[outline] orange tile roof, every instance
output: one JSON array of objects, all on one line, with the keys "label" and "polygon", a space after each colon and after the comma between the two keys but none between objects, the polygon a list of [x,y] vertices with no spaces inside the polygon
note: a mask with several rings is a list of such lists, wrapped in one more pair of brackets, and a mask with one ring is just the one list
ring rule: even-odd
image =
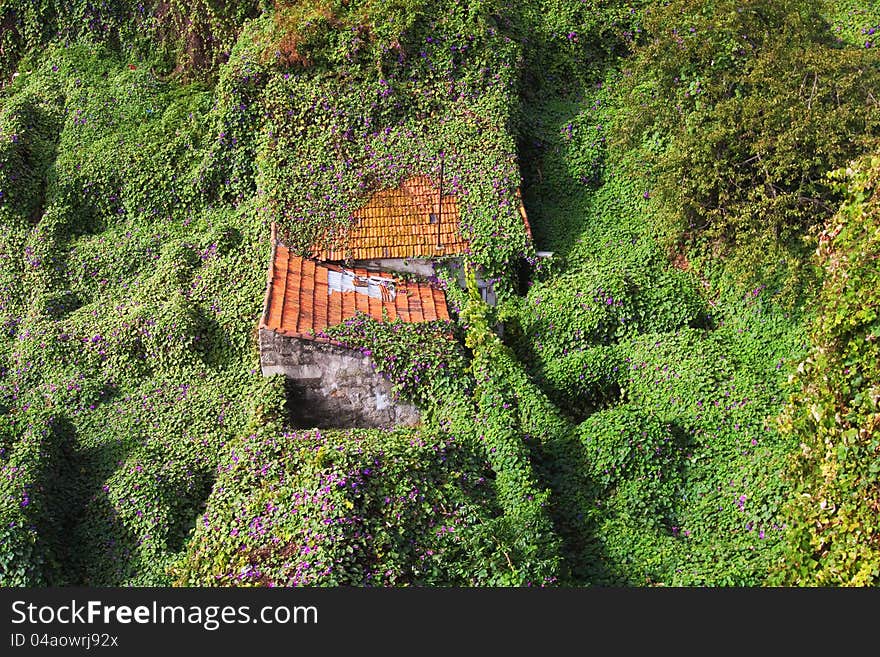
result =
[{"label": "orange tile roof", "polygon": [[[428,258],[460,254],[466,251],[468,243],[461,235],[458,205],[454,196],[444,194],[441,205],[438,189],[427,176],[416,176],[405,181],[399,187],[381,190],[373,194],[369,201],[352,215],[351,224],[336,236],[328,235],[317,244],[313,256],[318,259],[331,261],[421,257]],[[432,223],[432,214],[440,220]]]},{"label": "orange tile roof", "polygon": [[[440,191],[427,176],[415,176],[406,180],[398,187],[378,191],[352,215],[350,224],[335,234],[327,234],[315,244],[311,255],[318,260],[340,261],[347,260],[373,260],[385,258],[431,258],[460,255],[468,250],[468,242],[461,234],[461,221],[455,196],[446,193],[440,203]],[[532,231],[519,188],[515,193],[528,239],[532,241]],[[438,221],[432,221],[432,213]]]},{"label": "orange tile roof", "polygon": [[273,256],[269,272],[264,311],[260,326],[288,336],[326,341],[314,334],[353,316],[360,310],[377,320],[384,321],[383,310],[387,313],[387,320],[401,319],[406,322],[422,322],[449,319],[445,293],[440,289],[426,282],[405,281],[394,274],[347,268],[303,258],[291,253],[289,249],[273,242]]},{"label": "orange tile roof", "polygon": [[[455,196],[444,194],[441,206],[438,189],[427,176],[416,176],[407,180],[398,187],[375,192],[367,203],[353,214],[349,225],[336,235],[325,235],[311,254],[315,259],[327,261],[362,260],[389,258],[431,258],[462,254],[468,250],[468,241],[461,235],[459,209]],[[516,191],[519,209],[529,240],[533,239],[532,233],[519,190]],[[432,214],[440,220],[432,223]]]}]

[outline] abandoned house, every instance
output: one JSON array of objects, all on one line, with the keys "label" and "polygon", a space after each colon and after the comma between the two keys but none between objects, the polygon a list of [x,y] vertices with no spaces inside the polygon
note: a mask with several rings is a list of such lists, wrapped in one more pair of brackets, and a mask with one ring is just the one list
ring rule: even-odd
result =
[{"label": "abandoned house", "polygon": [[[461,271],[462,258],[469,246],[461,234],[458,205],[455,196],[445,195],[424,176],[407,179],[399,187],[377,191],[351,218],[349,225],[337,235],[328,234],[312,250],[310,259],[297,256],[279,242],[274,224],[272,232],[272,251],[262,318],[259,325],[259,346],[262,373],[267,376],[280,373],[286,375],[292,418],[298,426],[343,427],[370,427],[417,424],[420,415],[415,407],[393,398],[390,383],[377,373],[370,356],[327,339],[320,331],[363,312],[379,321],[399,319],[408,323],[450,319],[444,291],[425,279],[435,276],[435,264],[442,260]],[[492,305],[496,299],[491,285],[477,276],[477,282],[484,300]],[[519,209],[530,239],[532,234],[522,204]]]},{"label": "abandoned house", "polygon": [[416,424],[420,418],[416,407],[393,399],[391,384],[376,371],[369,355],[349,349],[320,335],[322,330],[363,312],[380,321],[385,317],[413,323],[449,319],[444,291],[426,282],[405,281],[392,273],[345,267],[294,256],[284,245],[274,245],[270,277],[263,315],[259,327],[260,366],[264,375],[283,374],[287,377],[290,403],[296,422],[302,426],[369,427]]}]

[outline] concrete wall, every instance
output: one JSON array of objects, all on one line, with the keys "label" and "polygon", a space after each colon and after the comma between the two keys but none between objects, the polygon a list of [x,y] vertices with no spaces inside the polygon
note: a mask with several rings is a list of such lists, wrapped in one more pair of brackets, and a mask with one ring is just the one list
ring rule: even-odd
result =
[{"label": "concrete wall", "polygon": [[389,271],[416,275],[426,277],[434,276],[435,272],[432,260],[420,259],[389,258],[385,259],[357,260],[353,262],[353,266],[372,270]]},{"label": "concrete wall", "polygon": [[398,426],[412,426],[419,423],[419,412],[415,406],[393,400],[390,383],[374,370],[371,359],[359,352],[324,343],[283,336],[264,328],[259,328],[259,339],[261,366],[263,375],[284,374],[288,379],[288,405],[291,411],[291,420],[296,426],[331,428]]},{"label": "concrete wall", "polygon": [[[479,270],[475,272],[475,281],[484,302],[491,306],[495,306],[497,301],[497,296],[494,290],[494,286],[488,283],[483,277],[483,273]],[[463,263],[459,260],[451,260],[448,265],[450,270],[455,276],[459,286],[463,289],[466,289],[466,284],[465,273]]]}]

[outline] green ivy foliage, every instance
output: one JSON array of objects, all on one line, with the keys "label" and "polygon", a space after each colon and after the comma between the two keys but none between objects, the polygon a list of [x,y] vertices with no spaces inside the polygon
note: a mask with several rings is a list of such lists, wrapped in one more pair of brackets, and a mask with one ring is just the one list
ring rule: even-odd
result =
[{"label": "green ivy foliage", "polygon": [[467,374],[467,360],[461,345],[454,337],[455,324],[443,321],[413,324],[398,320],[393,322],[380,322],[363,313],[358,315],[322,332],[321,337],[328,337],[373,358],[377,371],[393,383],[394,392],[430,411],[441,398],[465,394],[472,385]]},{"label": "green ivy foliage", "polygon": [[829,11],[829,19],[834,37],[842,42],[860,47],[875,47],[876,35],[880,30],[880,5],[874,0],[861,1],[851,0],[840,0],[831,4]]},{"label": "green ivy foliage", "polygon": [[[513,29],[512,19],[492,15],[493,2],[478,3],[449,2],[426,18],[419,3],[408,3],[407,21],[386,23],[375,33],[367,26],[381,23],[381,16],[395,8],[373,3],[328,3],[321,9],[294,3],[290,8],[295,24],[309,27],[302,43],[304,63],[292,65],[283,57],[265,59],[264,50],[278,30],[278,14],[264,16],[255,24],[253,40],[240,42],[228,71],[238,71],[228,84],[236,99],[233,112],[243,120],[259,107],[261,125],[254,152],[260,170],[256,180],[289,243],[306,253],[316,241],[330,242],[345,228],[352,213],[375,191],[395,186],[410,175],[429,175],[437,182],[443,160],[446,192],[457,196],[463,234],[470,238],[470,260],[483,266],[488,276],[509,282],[508,263],[530,253],[516,199],[520,181],[516,160],[516,145],[509,131],[516,108],[515,81],[518,74],[519,48],[506,32]],[[220,133],[220,140],[247,140],[238,130]],[[401,29],[393,38],[387,31]],[[245,98],[244,89],[256,89]],[[358,24],[363,30],[345,27]]]},{"label": "green ivy foliage", "polygon": [[41,0],[35,3],[16,0],[3,0],[0,12],[0,85],[12,78],[19,63],[53,42],[68,45],[75,43],[104,44],[135,62],[148,60],[158,73],[186,79],[211,78],[225,61],[244,23],[257,15],[265,3],[251,0],[243,2],[197,0],[185,3],[178,0],[163,2],[154,1],[110,0],[99,4],[82,0],[67,1]]},{"label": "green ivy foliage", "polygon": [[[53,503],[58,501],[53,488],[63,456],[58,432],[53,425],[53,418],[44,415],[18,418],[13,414],[4,416],[4,445],[0,450],[0,470],[2,474],[0,481],[0,516],[3,520],[0,548],[0,579],[4,586],[42,586],[59,583],[60,551],[62,547],[57,524],[61,518],[54,512]],[[10,433],[17,438],[10,441]]]},{"label": "green ivy foliage", "polygon": [[503,528],[515,541],[516,552],[511,560],[512,584],[547,584],[558,580],[561,542],[553,526],[549,505],[551,490],[543,487],[533,467],[527,439],[532,436],[520,405],[531,390],[516,374],[517,366],[507,349],[492,331],[487,320],[488,308],[480,299],[473,272],[469,270],[467,280],[470,301],[464,310],[462,319],[468,327],[466,344],[473,352],[472,372],[477,384],[474,392],[477,414],[472,420],[495,474],[499,505],[504,509]]},{"label": "green ivy foliage", "polygon": [[[537,452],[538,468],[559,492],[557,526],[566,540],[572,581],[624,585],[756,585],[762,583],[782,551],[785,519],[782,507],[792,488],[782,477],[792,442],[775,431],[774,416],[783,408],[785,378],[805,347],[801,315],[782,304],[788,274],[777,264],[757,273],[760,283],[745,288],[739,268],[750,267],[747,259],[704,257],[669,247],[665,215],[671,208],[657,189],[658,172],[650,153],[640,147],[621,153],[626,134],[617,116],[627,111],[628,83],[619,74],[603,72],[581,86],[558,82],[550,101],[535,102],[524,125],[540,143],[540,156],[528,173],[525,197],[539,238],[557,254],[536,268],[525,299],[508,303],[498,314],[505,321],[505,337],[537,387],[566,414],[571,428],[555,433],[554,449]],[[605,471],[624,448],[631,448],[623,467],[637,468],[612,482]],[[642,453],[633,447],[649,437],[665,449]],[[590,117],[589,130],[579,129],[581,116]]]},{"label": "green ivy foliage", "polygon": [[264,431],[232,444],[227,456],[219,465],[218,479],[206,510],[198,517],[185,560],[173,567],[178,584],[208,586],[399,586],[498,585],[509,580],[497,567],[506,563],[487,530],[496,511],[490,469],[473,445],[415,431],[356,430],[345,432],[313,431],[277,434]]},{"label": "green ivy foliage", "polygon": [[[255,205],[237,208],[207,198],[200,178],[201,152],[212,96],[201,84],[180,87],[137,65],[128,66],[105,47],[50,47],[3,92],[3,161],[0,208],[4,223],[2,381],[6,458],[32,453],[33,473],[23,470],[16,481],[32,490],[33,507],[4,506],[4,527],[19,527],[0,577],[4,583],[168,583],[163,565],[180,549],[197,510],[209,493],[219,446],[237,436],[248,420],[248,399],[263,396],[252,330],[260,311],[268,254],[267,225]],[[39,449],[40,409],[51,409],[49,444],[61,444],[60,449]]]},{"label": "green ivy foliage", "polygon": [[880,327],[877,305],[880,213],[878,189],[880,158],[868,157],[834,174],[833,180],[846,193],[846,200],[822,234],[817,256],[825,275],[811,332],[812,349],[797,367],[790,401],[780,419],[781,429],[800,443],[792,455],[788,476],[796,488],[787,508],[790,519],[785,562],[780,564],[777,582],[805,586],[871,586],[880,581],[880,555],[877,548],[880,456],[880,350],[877,343]]}]

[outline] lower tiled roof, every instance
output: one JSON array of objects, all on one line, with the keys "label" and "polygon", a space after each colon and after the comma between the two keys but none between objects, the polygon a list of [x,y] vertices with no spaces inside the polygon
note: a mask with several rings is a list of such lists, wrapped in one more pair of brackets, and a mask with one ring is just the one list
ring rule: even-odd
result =
[{"label": "lower tiled roof", "polygon": [[399,319],[406,322],[421,322],[450,319],[443,290],[427,282],[406,281],[395,274],[343,267],[297,256],[282,244],[275,244],[273,250],[263,316],[260,326],[284,335],[308,339],[323,339],[315,334],[356,315],[360,311],[380,321]]}]

